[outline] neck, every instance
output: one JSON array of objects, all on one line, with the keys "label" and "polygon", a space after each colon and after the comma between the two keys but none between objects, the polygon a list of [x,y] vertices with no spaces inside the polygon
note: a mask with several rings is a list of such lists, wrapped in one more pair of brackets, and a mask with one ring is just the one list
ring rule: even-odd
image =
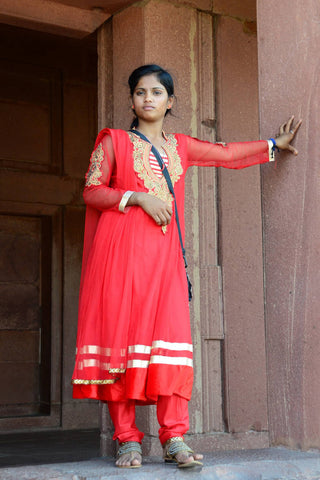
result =
[{"label": "neck", "polygon": [[153,140],[162,139],[163,123],[163,121],[159,122],[151,123],[149,123],[139,120],[139,124],[137,128],[137,130],[138,130],[151,140]]}]

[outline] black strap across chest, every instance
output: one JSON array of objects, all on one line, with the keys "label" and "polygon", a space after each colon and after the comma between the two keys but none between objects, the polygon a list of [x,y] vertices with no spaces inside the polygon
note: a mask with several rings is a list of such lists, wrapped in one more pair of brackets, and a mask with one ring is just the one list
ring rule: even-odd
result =
[{"label": "black strap across chest", "polygon": [[175,211],[176,222],[178,230],[179,238],[180,243],[183,257],[185,266],[187,269],[187,263],[183,243],[180,225],[176,199],[172,183],[169,172],[159,152],[153,144],[149,140],[146,136],[137,130],[131,130],[129,131],[137,135],[142,139],[152,145],[151,150],[158,162],[164,177],[166,180],[169,190],[172,195],[174,199]]},{"label": "black strap across chest", "polygon": [[[172,195],[174,200],[175,210],[176,223],[177,225],[182,254],[184,261],[185,268],[187,269],[187,263],[183,243],[180,225],[178,212],[176,199],[172,183],[169,172],[159,152],[153,144],[149,140],[147,137],[137,130],[131,130],[129,131],[137,135],[142,139],[152,145],[151,151],[152,151],[154,155],[158,162],[162,172],[166,180],[169,190]],[[193,294],[192,285],[188,275],[187,271],[186,269],[186,274],[188,289],[188,296],[190,302]]]}]

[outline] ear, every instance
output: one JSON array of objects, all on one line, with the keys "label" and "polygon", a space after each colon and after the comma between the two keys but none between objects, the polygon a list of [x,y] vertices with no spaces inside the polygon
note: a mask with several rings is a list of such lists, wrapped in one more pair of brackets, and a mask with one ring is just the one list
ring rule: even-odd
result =
[{"label": "ear", "polygon": [[171,110],[170,109],[172,108],[174,100],[174,96],[172,96],[168,98],[167,109]]}]

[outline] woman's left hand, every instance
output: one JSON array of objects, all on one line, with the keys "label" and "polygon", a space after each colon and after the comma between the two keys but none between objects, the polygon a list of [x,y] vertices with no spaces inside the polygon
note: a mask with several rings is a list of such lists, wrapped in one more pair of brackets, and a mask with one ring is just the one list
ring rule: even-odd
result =
[{"label": "woman's left hand", "polygon": [[296,156],[298,152],[291,144],[291,142],[294,138],[303,120],[299,120],[295,125],[293,125],[294,117],[293,115],[289,120],[281,125],[279,131],[280,132],[275,139],[277,147],[282,150],[288,150]]}]

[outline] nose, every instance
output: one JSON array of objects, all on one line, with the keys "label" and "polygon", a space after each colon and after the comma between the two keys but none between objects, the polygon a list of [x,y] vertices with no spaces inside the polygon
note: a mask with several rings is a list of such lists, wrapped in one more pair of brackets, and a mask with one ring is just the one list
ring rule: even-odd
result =
[{"label": "nose", "polygon": [[148,92],[147,90],[145,97],[145,102],[149,102],[152,101],[151,96],[151,92]]}]

